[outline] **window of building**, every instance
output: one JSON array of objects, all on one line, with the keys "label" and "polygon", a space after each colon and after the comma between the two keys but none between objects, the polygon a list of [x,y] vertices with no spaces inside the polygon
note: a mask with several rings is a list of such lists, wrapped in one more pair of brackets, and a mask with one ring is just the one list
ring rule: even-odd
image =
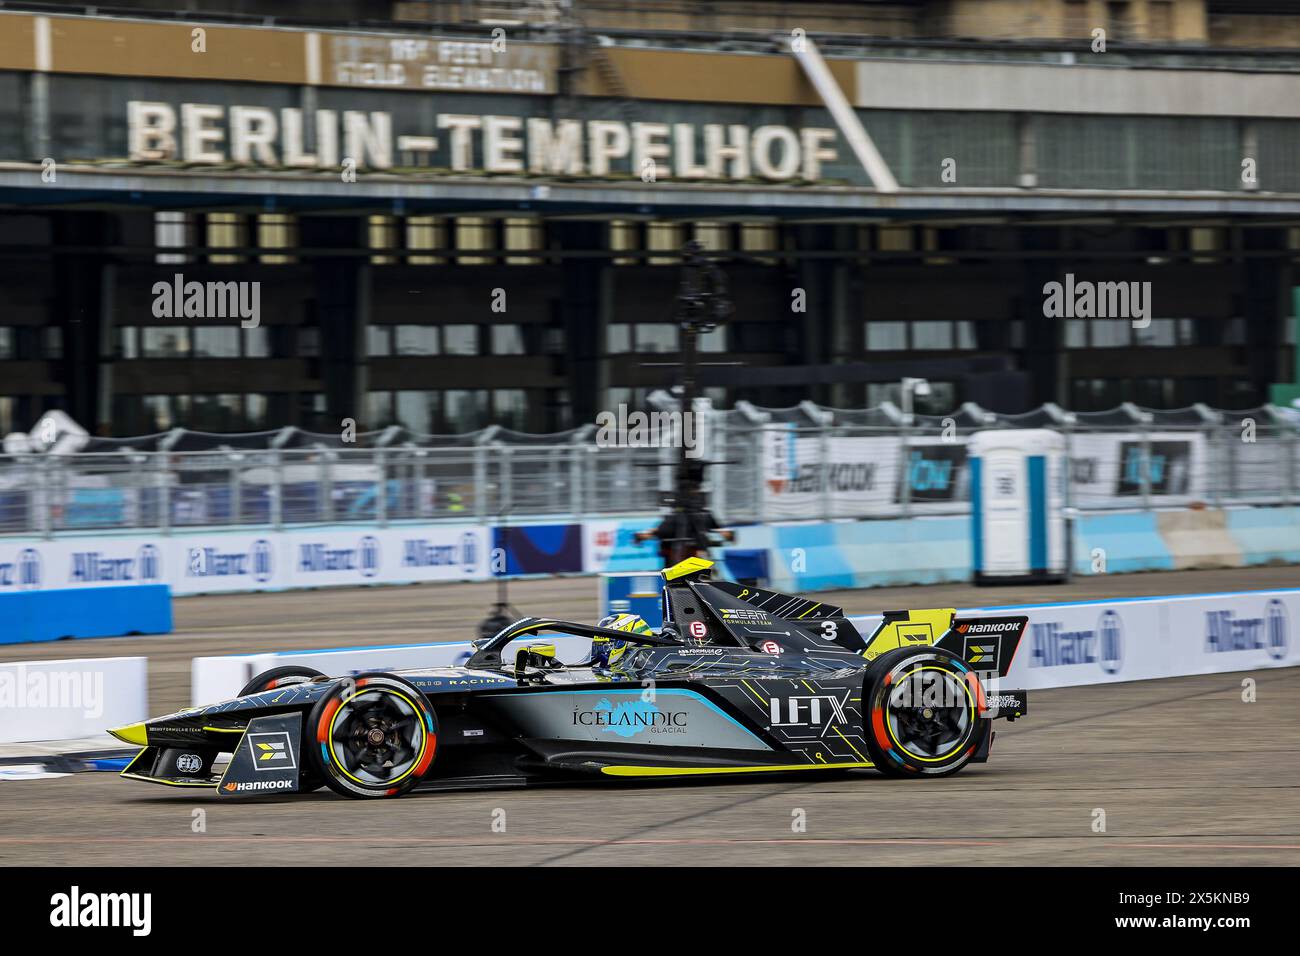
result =
[{"label": "window of building", "polygon": [[393,393],[389,392],[367,392],[365,399],[365,424],[367,428],[376,429],[386,427],[395,423]]},{"label": "window of building", "polygon": [[[494,246],[494,225],[491,220],[480,217],[458,217],[455,221],[455,245],[458,252],[492,250]],[[464,254],[458,254],[457,262],[462,265],[477,265],[490,264],[492,260],[491,256]]]},{"label": "window of building", "polygon": [[45,360],[56,361],[63,358],[63,331],[61,327],[55,326],[49,326],[42,329],[42,355]]},{"label": "window of building", "polygon": [[515,324],[501,324],[491,326],[491,354],[496,355],[525,355],[525,346],[522,326]]},{"label": "window of building", "polygon": [[452,355],[471,356],[480,354],[478,339],[479,326],[470,324],[456,324],[442,327],[443,337],[443,354]]},{"label": "window of building", "polygon": [[707,222],[694,223],[693,232],[693,238],[701,243],[705,252],[716,252],[731,249],[731,226],[725,223]]},{"label": "window of building", "polygon": [[393,328],[395,341],[394,354],[401,356],[431,356],[441,354],[439,328],[435,326],[399,325]]},{"label": "window of building", "polygon": [[14,330],[10,327],[0,327],[0,360],[8,360],[14,358]]},{"label": "window of building", "polygon": [[7,435],[15,430],[15,423],[16,401],[13,397],[5,396],[0,396],[0,435]]},{"label": "window of building", "polygon": [[395,412],[396,422],[411,431],[420,434],[429,434],[434,432],[440,416],[441,400],[441,393],[437,391],[410,391],[405,390],[395,392]]},{"label": "window of building", "polygon": [[1152,319],[1147,327],[1133,329],[1134,344],[1141,346],[1170,347],[1178,345],[1178,326],[1176,320],[1170,319]]},{"label": "window of building", "polygon": [[[245,329],[241,328],[243,343],[243,353],[245,357],[254,358],[267,358],[271,356],[271,327],[261,325]],[[282,347],[283,349],[283,338],[281,338]],[[276,327],[281,329],[285,327]]]},{"label": "window of building", "polygon": [[907,349],[907,324],[900,321],[871,321],[866,324],[866,348],[870,351],[894,351]]},{"label": "window of building", "polygon": [[187,358],[191,353],[190,337],[190,329],[183,326],[171,326],[159,327],[147,326],[140,329],[140,353],[142,358]]},{"label": "window of building", "polygon": [[366,330],[366,353],[368,357],[385,357],[393,354],[392,347],[393,327],[382,325],[367,325]]},{"label": "window of building", "polygon": [[611,354],[628,354],[631,350],[631,335],[632,325],[625,323],[612,323],[607,326],[606,333],[606,353]]},{"label": "window of building", "polygon": [[449,390],[444,393],[445,405],[445,417],[450,430],[457,433],[477,430],[487,425],[488,405],[488,395],[486,390]]},{"label": "window of building", "polygon": [[[1122,348],[1127,347],[1131,344],[1133,328],[1130,319],[1095,319],[1088,322],[1091,348]],[[1154,320],[1152,326],[1156,324]]]},{"label": "window of building", "polygon": [[321,353],[320,332],[319,328],[315,326],[301,326],[296,331],[297,336],[296,353],[299,357],[311,358],[319,357]]},{"label": "window of building", "polygon": [[[639,250],[640,246],[639,238],[640,228],[638,223],[619,220],[613,220],[609,223],[608,246],[611,251],[632,251]],[[614,265],[635,265],[639,260],[633,256],[617,256],[612,259]]]},{"label": "window of building", "polygon": [[492,410],[493,420],[504,427],[518,431],[526,431],[528,422],[528,409],[527,392],[523,389],[495,389],[492,393]]},{"label": "window of building", "polygon": [[193,330],[193,349],[195,357],[204,358],[238,358],[240,353],[239,342],[239,330],[231,325],[221,327],[198,327]]},{"label": "window of building", "polygon": [[681,224],[669,222],[650,222],[646,230],[646,250],[651,251],[666,251],[672,254],[664,256],[652,256],[647,260],[649,265],[680,265],[680,250],[683,243],[684,230]]},{"label": "window of building", "polygon": [[[214,212],[206,215],[206,245],[211,248],[228,248],[237,249],[246,245],[246,226],[244,216],[238,213]],[[208,261],[213,264],[230,264],[243,262],[245,257],[239,254],[213,253],[208,256]]]},{"label": "window of building", "polygon": [[[155,246],[162,248],[184,248],[192,244],[193,221],[191,216],[185,212],[160,210],[156,212],[154,218]],[[159,252],[154,255],[157,264],[176,264],[190,261],[190,257],[183,253]]]},{"label": "window of building", "polygon": [[[446,248],[446,225],[443,219],[433,216],[413,216],[406,219],[406,245],[409,250],[428,249]],[[447,261],[444,257],[431,255],[411,255],[406,258],[409,265],[430,265],[443,264]]]},{"label": "window of building", "polygon": [[634,347],[636,352],[643,353],[658,353],[673,352],[679,350],[679,327],[671,323],[639,323],[635,325],[634,340]]},{"label": "window of building", "polygon": [[[297,221],[292,215],[277,213],[265,213],[257,215],[257,246],[262,249],[283,249],[297,245]],[[280,253],[266,253],[259,256],[259,261],[264,264],[287,264],[297,261],[296,257]]]},{"label": "window of building", "polygon": [[396,225],[394,217],[389,215],[369,215],[367,222],[367,246],[372,250],[382,250],[370,255],[370,263],[378,265],[390,265],[396,263],[398,259],[390,253],[396,246]]},{"label": "window of building", "polygon": [[[533,251],[542,249],[542,226],[540,220],[533,218],[507,218],[504,222],[505,249],[512,251],[520,250]],[[515,255],[504,258],[507,265],[529,265],[541,263],[540,257]]]},{"label": "window of building", "polygon": [[917,321],[912,323],[912,347],[916,350],[947,350],[953,348],[953,324],[948,321]]},{"label": "window of building", "polygon": [[195,395],[192,399],[188,427],[201,431],[220,432],[235,432],[245,430],[245,423],[243,419],[243,395],[226,393],[213,395]]},{"label": "window of building", "polygon": [[145,431],[150,432],[167,431],[189,420],[190,395],[145,395],[140,397],[140,405],[144,415]]},{"label": "window of building", "polygon": [[[740,225],[740,248],[747,252],[763,252],[776,251],[778,247],[778,233],[776,225],[770,222],[761,222],[757,223],[747,222]],[[770,264],[776,261],[775,257],[759,256],[755,258],[760,262]]]},{"label": "window of building", "polygon": [[700,352],[715,353],[721,353],[727,351],[727,326],[720,326],[711,331],[698,336],[698,347]]}]

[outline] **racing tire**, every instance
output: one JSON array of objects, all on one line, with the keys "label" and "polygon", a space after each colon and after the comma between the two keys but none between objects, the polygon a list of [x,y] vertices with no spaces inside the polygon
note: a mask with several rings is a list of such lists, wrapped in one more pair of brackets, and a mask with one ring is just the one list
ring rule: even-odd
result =
[{"label": "racing tire", "polygon": [[240,697],[274,689],[290,684],[307,682],[318,677],[327,676],[318,670],[301,666],[280,666],[257,674],[235,695]]},{"label": "racing tire", "polygon": [[305,762],[335,793],[354,798],[383,798],[400,796],[416,786],[428,771],[436,752],[438,726],[435,712],[421,691],[398,676],[382,673],[368,673],[336,684],[316,703],[307,721],[304,749],[309,756]]},{"label": "racing tire", "polygon": [[971,760],[989,730],[989,719],[980,716],[985,709],[984,693],[976,674],[956,655],[940,648],[897,648],[878,657],[868,669],[864,679],[865,736],[873,763],[887,777],[939,777],[957,773]]},{"label": "racing tire", "polygon": [[[240,697],[308,681],[325,676],[322,672],[308,667],[291,665],[272,668],[254,676],[239,692]],[[324,778],[309,769],[300,754],[299,793],[306,793],[318,790],[326,784]],[[299,740],[306,741],[307,737],[304,733]]]}]

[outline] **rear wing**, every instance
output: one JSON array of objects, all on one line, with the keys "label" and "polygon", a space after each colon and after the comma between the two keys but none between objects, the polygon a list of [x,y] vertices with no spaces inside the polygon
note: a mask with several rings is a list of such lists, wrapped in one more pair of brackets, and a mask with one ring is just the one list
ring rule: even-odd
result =
[{"label": "rear wing", "polygon": [[953,626],[936,645],[958,655],[976,671],[1006,677],[1027,626],[1028,618],[1023,615],[960,618],[954,616]]},{"label": "rear wing", "polygon": [[935,646],[954,653],[979,673],[1006,677],[1028,622],[1026,615],[959,617],[956,609],[942,608],[884,612],[881,623],[866,641],[865,657],[873,659],[883,653],[900,647]]}]

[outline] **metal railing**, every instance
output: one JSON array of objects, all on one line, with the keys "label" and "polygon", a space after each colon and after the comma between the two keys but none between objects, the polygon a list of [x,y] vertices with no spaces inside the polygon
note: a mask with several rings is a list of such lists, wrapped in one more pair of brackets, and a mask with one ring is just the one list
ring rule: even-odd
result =
[{"label": "metal railing", "polygon": [[[675,448],[608,446],[589,427],[560,435],[442,444],[140,450],[129,448],[62,453],[0,455],[0,534],[29,535],[144,529],[168,532],[197,528],[454,521],[562,520],[658,513],[671,486]],[[907,419],[889,404],[863,411],[824,410],[810,403],[788,410],[762,410],[740,403],[735,411],[710,413],[707,488],[712,511],[727,524],[968,513],[970,496],[966,446],[971,434],[985,428],[1049,427],[1065,435],[1066,505],[1083,511],[1300,504],[1300,430],[1275,408],[1225,414],[1204,408],[1154,413],[1127,406],[1112,412],[1071,415],[1049,406],[1024,416],[996,416],[969,405],[951,416]]]}]

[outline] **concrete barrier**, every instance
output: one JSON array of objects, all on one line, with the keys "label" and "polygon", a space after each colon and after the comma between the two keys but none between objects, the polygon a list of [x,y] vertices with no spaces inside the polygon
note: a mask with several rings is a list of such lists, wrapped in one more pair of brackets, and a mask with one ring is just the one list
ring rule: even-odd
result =
[{"label": "concrete barrier", "polygon": [[109,728],[140,721],[148,718],[146,660],[143,656],[49,661],[29,661],[0,663],[0,743],[80,739],[100,734]]},{"label": "concrete barrier", "polygon": [[0,644],[50,641],[65,638],[82,638],[171,633],[172,621],[170,588],[165,585],[145,585],[130,588],[110,587],[33,591],[0,592]]}]

